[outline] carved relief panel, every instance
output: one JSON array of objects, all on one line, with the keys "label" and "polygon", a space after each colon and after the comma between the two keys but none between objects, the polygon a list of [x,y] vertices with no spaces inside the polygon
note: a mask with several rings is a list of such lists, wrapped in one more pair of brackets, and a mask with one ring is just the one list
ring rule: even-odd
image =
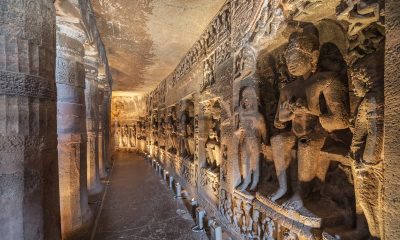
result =
[{"label": "carved relief panel", "polygon": [[[383,73],[384,19],[381,1],[330,1],[325,5],[320,1],[250,1],[234,0],[229,3],[229,12],[221,9],[214,21],[171,76],[178,82],[198,62],[203,71],[202,81],[196,81],[199,87],[200,109],[198,115],[188,109],[193,104],[184,99],[176,105],[179,138],[178,147],[179,157],[176,161],[176,170],[190,184],[199,175],[197,188],[201,196],[216,207],[229,230],[244,239],[333,239],[335,235],[343,239],[364,239],[382,236],[383,142]],[[168,110],[164,115],[160,114],[159,129],[167,126]],[[229,18],[231,32],[225,37],[223,17]],[[227,108],[232,113],[222,117]]]}]

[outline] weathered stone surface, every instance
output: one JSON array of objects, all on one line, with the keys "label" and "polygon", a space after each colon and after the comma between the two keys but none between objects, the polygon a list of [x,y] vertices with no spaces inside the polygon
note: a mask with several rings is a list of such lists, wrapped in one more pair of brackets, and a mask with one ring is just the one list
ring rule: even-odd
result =
[{"label": "weathered stone surface", "polygon": [[87,176],[86,147],[87,142],[86,121],[85,96],[85,82],[84,49],[83,45],[85,38],[84,31],[57,16],[57,62],[56,69],[57,93],[57,122],[58,144],[61,205],[61,219],[63,236],[66,237],[78,229],[90,219],[91,213],[88,204]]},{"label": "weathered stone surface", "polygon": [[0,11],[0,159],[0,203],[1,207],[0,220],[0,234],[2,239],[59,239],[61,235],[60,226],[58,172],[57,151],[55,85],[54,73],[55,65],[55,10],[52,1],[43,0],[37,1],[2,1]]},{"label": "weathered stone surface", "polygon": [[[393,65],[386,65],[385,93],[383,89],[383,47],[385,43],[385,26],[384,1],[330,1],[326,5],[321,1],[247,1],[233,0],[225,3],[208,27],[170,75],[147,95],[146,108],[147,116],[138,121],[141,127],[140,138],[145,140],[149,152],[162,163],[189,192],[196,193],[209,214],[219,219],[233,236],[244,239],[329,239],[336,235],[343,239],[385,238],[388,233],[385,228],[390,229],[390,238],[397,236],[393,225],[383,218],[397,219],[396,196],[398,184],[394,181],[390,185],[391,192],[385,188],[385,181],[396,179],[396,167],[387,170],[385,166],[395,166],[396,130],[396,121],[384,119],[396,108],[392,105],[387,116],[385,99],[397,104],[393,78],[399,70]],[[194,99],[194,162],[189,161],[174,151],[173,129],[184,129],[185,122],[174,121],[173,109],[189,96]],[[391,46],[386,41],[386,52],[391,62],[398,62],[394,34]],[[390,145],[389,150],[383,142],[384,128],[387,141]],[[387,33],[395,28],[397,22],[393,20]],[[125,115],[135,115],[129,109]],[[144,119],[152,119],[146,124],[142,124]],[[181,108],[176,114],[185,114]],[[218,103],[218,108],[213,109],[214,103]],[[385,154],[390,156],[386,162]]]},{"label": "weathered stone surface", "polygon": [[400,27],[400,4],[398,1],[388,0],[385,3],[386,25],[385,65],[385,76],[384,80],[385,104],[384,133],[385,131],[384,144],[384,159],[383,163],[384,175],[384,194],[383,198],[384,224],[384,234],[383,239],[395,239],[400,237],[400,230],[398,226],[400,215],[400,202],[399,198],[400,184],[399,164],[400,148],[399,136],[400,132],[400,126],[398,117],[400,96],[400,90],[399,86],[400,74],[399,64],[400,60],[400,41],[399,37]]}]

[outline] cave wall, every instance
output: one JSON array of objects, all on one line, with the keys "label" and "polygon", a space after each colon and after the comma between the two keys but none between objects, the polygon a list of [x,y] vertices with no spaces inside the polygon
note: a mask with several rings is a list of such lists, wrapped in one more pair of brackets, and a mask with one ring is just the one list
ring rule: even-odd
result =
[{"label": "cave wall", "polygon": [[[388,218],[397,216],[398,210],[394,197],[398,191],[398,184],[394,180],[398,174],[397,167],[386,170],[383,166],[395,166],[397,162],[395,132],[399,121],[384,118],[385,109],[389,107],[389,114],[397,111],[396,87],[398,66],[393,66],[398,55],[397,47],[396,3],[385,5],[385,1],[293,1],[255,0],[249,1],[229,0],[221,9],[175,70],[152,91],[143,105],[146,112],[136,122],[140,129],[141,149],[149,153],[189,192],[205,207],[209,218],[215,217],[220,225],[235,238],[254,239],[365,239],[372,237],[392,240],[399,233]],[[387,32],[393,34],[385,49]],[[384,21],[387,13],[392,14],[389,23]],[[123,136],[116,131],[116,138]],[[392,98],[390,105],[384,103]]]}]

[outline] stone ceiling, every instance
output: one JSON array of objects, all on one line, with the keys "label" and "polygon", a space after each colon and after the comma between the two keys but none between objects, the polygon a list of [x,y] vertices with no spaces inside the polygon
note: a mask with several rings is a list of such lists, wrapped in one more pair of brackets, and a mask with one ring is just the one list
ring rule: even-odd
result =
[{"label": "stone ceiling", "polygon": [[113,77],[113,91],[131,91],[136,94],[146,93],[154,89],[158,83],[171,73],[185,54],[200,36],[203,31],[222,6],[225,0],[92,0],[93,6],[101,36],[105,44]]}]

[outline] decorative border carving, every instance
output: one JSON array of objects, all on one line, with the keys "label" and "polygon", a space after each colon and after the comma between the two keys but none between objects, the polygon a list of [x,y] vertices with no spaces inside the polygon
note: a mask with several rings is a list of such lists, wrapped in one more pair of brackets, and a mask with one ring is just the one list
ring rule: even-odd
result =
[{"label": "decorative border carving", "polygon": [[0,71],[0,94],[10,95],[27,96],[25,97],[43,98],[50,99],[54,100],[56,95],[54,89],[54,85],[50,84],[49,79],[37,76],[29,75],[22,73],[8,72],[4,71]]}]

